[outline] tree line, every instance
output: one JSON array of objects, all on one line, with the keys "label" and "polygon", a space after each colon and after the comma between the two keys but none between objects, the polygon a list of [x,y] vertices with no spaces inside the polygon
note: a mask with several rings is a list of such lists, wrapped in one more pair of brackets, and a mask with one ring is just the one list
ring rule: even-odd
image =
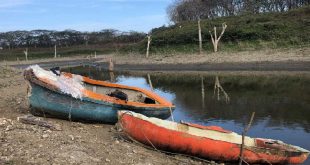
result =
[{"label": "tree line", "polygon": [[118,44],[127,43],[135,43],[139,42],[145,38],[147,34],[143,33],[134,31],[127,32],[123,32],[113,29],[105,29],[100,31],[94,32],[82,32],[74,30],[55,31],[49,30],[43,30],[21,31],[14,31],[4,32],[0,33],[0,46],[3,49],[13,49],[19,47],[51,47],[55,45],[62,47],[69,47],[75,45],[101,44],[114,43],[120,43]]},{"label": "tree line", "polygon": [[178,23],[184,21],[196,21],[200,19],[210,19],[218,17],[228,16],[232,16],[244,14],[254,14],[270,12],[284,12],[293,9],[302,7],[310,4],[310,0],[175,0],[167,9],[167,13],[170,20],[174,23]]}]

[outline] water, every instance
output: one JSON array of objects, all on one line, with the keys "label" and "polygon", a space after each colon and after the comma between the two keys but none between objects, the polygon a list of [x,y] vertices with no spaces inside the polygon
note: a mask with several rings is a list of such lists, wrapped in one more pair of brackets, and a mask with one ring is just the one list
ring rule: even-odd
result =
[{"label": "water", "polygon": [[[176,106],[173,116],[176,121],[181,120],[206,125],[215,125],[220,126],[226,129],[241,133],[248,122],[252,112],[255,112],[255,117],[252,125],[248,133],[249,136],[276,139],[281,140],[290,144],[297,145],[310,150],[310,74],[288,75],[283,74],[261,75],[246,74],[248,75],[213,74],[197,72],[197,73],[154,73],[149,73],[155,92],[165,98],[173,102]],[[148,82],[147,73],[137,72],[119,72],[114,74],[116,83],[140,87],[150,89]],[[77,67],[66,70],[79,74],[102,80],[110,80],[109,72],[101,71],[93,67]],[[221,86],[228,96],[227,99],[222,91],[219,92],[219,98],[216,90],[214,95],[214,84],[217,77]],[[309,160],[304,164],[310,164]]]}]

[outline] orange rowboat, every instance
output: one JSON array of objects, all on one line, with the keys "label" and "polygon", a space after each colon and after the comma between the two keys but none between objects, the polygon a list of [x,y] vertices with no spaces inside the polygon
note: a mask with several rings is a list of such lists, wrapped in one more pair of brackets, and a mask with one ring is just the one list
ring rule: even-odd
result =
[{"label": "orange rowboat", "polygon": [[[239,159],[240,149],[242,142],[242,136],[234,132],[222,129],[221,127],[213,126],[203,126],[195,124],[185,123],[179,123],[163,120],[156,118],[150,118],[143,115],[127,111],[118,111],[119,123],[125,133],[132,138],[147,145],[155,147],[158,149],[191,155],[207,159],[229,162],[237,162]],[[303,163],[307,158],[309,154],[309,151],[299,147],[287,144],[281,141],[269,139],[255,138],[247,137],[246,135],[244,142],[244,149],[243,153],[244,159],[247,163],[251,163],[288,164],[296,164]]]}]

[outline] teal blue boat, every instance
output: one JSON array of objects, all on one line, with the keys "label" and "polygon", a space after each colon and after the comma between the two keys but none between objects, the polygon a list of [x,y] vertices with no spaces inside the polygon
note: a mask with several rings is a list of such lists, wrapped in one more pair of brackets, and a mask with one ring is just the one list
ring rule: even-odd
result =
[{"label": "teal blue boat", "polygon": [[117,123],[117,111],[126,109],[150,117],[156,117],[162,119],[169,118],[175,107],[172,103],[164,99],[153,92],[144,89],[107,82],[90,79],[90,78],[63,72],[59,76],[50,71],[45,70],[36,65],[28,68],[24,72],[24,76],[27,81],[29,81],[29,101],[31,108],[31,112],[35,115],[41,115],[60,118],[75,121],[80,121],[106,123]]}]

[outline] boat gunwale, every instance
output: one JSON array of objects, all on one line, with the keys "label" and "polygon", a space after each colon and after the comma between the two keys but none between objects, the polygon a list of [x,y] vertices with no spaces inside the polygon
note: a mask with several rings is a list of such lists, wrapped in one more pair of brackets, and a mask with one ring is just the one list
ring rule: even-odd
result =
[{"label": "boat gunwale", "polygon": [[[107,95],[96,93],[87,89],[83,89],[82,91],[84,96],[80,99],[83,100],[90,101],[95,103],[102,104],[116,105],[133,107],[137,108],[141,108],[145,109],[152,108],[152,109],[156,108],[156,112],[158,110],[163,110],[167,109],[168,110],[169,108],[173,109],[176,107],[169,102],[154,93],[140,88],[127,86],[123,85],[115,84],[117,87],[114,88],[121,88],[122,86],[126,87],[131,90],[138,89],[137,91],[147,91],[148,94],[151,93],[155,96],[159,104],[148,104],[136,102],[127,101],[121,100],[117,98],[111,97]],[[48,79],[37,77],[31,69],[24,71],[24,75],[25,79],[31,82],[58,93],[65,95],[71,96],[73,98],[70,94],[67,94],[61,91],[60,91],[59,87],[58,87],[51,83]],[[93,84],[95,85],[99,85],[104,86],[105,82],[109,85],[113,84],[114,83],[108,83],[103,81],[95,80],[91,79],[87,77],[81,76],[86,83],[91,82],[95,83]],[[66,76],[72,78],[73,74],[64,72],[61,72]],[[148,96],[147,94],[145,93]]]}]

